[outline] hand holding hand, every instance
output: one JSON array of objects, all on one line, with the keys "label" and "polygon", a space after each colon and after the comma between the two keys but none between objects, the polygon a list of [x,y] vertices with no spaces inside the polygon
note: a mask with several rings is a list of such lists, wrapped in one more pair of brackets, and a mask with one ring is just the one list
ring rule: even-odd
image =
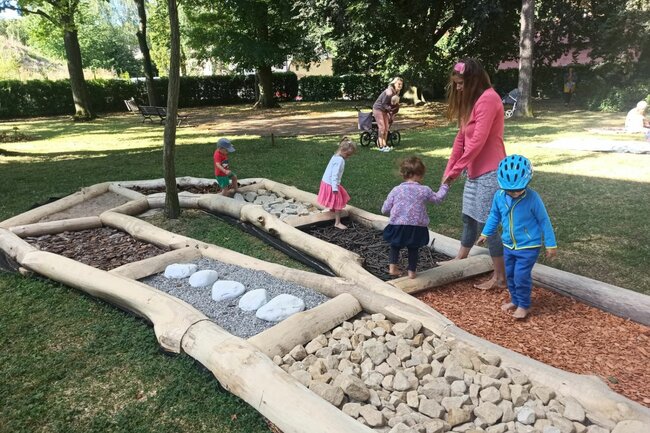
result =
[{"label": "hand holding hand", "polygon": [[550,249],[546,249],[546,251],[545,255],[547,259],[554,259],[557,255],[557,248],[554,248]]},{"label": "hand holding hand", "polygon": [[487,237],[482,235],[480,235],[476,243],[478,245],[483,245],[487,239]]}]

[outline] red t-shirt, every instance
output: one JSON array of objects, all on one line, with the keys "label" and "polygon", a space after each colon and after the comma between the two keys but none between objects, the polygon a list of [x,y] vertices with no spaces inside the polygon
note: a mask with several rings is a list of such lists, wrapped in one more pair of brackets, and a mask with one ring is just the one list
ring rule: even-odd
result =
[{"label": "red t-shirt", "polygon": [[229,163],[227,154],[223,154],[217,149],[214,153],[214,162],[215,176],[227,176],[226,172],[220,169],[217,165],[217,163],[226,169],[229,169]]}]

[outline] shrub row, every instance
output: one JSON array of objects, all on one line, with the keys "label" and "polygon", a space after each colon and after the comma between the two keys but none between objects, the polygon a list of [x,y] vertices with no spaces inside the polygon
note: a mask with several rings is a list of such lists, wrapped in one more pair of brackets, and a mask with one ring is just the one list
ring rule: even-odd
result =
[{"label": "shrub row", "polygon": [[[69,81],[65,80],[50,81],[40,80],[20,81],[0,81],[0,118],[5,118],[72,114],[74,110]],[[235,75],[231,76],[181,77],[179,107],[189,107],[255,101],[255,79],[253,75]],[[88,91],[93,110],[98,113],[125,110],[123,100],[133,98],[142,103],[147,101],[145,81],[115,80],[87,80]],[[298,93],[298,79],[294,73],[273,73],[273,92],[279,100],[294,100]],[[168,82],[166,78],[155,79],[155,85],[163,105],[166,100]]]},{"label": "shrub row", "polygon": [[339,99],[360,100],[368,100],[376,98],[386,85],[379,75],[370,75],[350,74],[341,76],[307,76],[300,79],[299,83],[300,93],[303,100],[314,101],[326,101]]}]

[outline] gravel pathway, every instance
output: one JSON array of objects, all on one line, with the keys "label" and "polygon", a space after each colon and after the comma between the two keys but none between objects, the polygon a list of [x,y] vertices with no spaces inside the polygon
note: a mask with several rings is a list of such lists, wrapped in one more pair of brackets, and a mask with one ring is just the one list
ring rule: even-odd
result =
[{"label": "gravel pathway", "polygon": [[[211,298],[211,286],[200,288],[194,288],[189,285],[188,279],[166,279],[162,273],[142,279],[142,282],[176,297],[190,304],[206,315],[231,334],[244,338],[249,338],[277,324],[256,318],[255,312],[245,312],[238,307],[239,297],[228,301],[216,302]],[[201,259],[191,262],[198,265],[198,270],[214,270],[218,272],[220,280],[233,280],[242,283],[248,291],[256,289],[267,289],[269,301],[276,296],[284,293],[296,296],[304,300],[306,310],[313,308],[327,301],[329,298],[311,289],[276,278],[265,272],[252,270],[208,259]]]}]

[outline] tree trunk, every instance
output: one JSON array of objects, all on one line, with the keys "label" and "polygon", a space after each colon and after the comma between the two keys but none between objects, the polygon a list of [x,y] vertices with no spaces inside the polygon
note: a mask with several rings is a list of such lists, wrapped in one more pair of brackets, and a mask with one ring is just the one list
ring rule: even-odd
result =
[{"label": "tree trunk", "polygon": [[258,81],[259,98],[255,105],[256,108],[274,108],[279,106],[275,99],[273,94],[272,75],[271,65],[265,65],[258,68],[256,73]]},{"label": "tree trunk", "polygon": [[78,37],[76,30],[66,30],[64,32],[64,43],[70,80],[70,84],[75,108],[74,120],[91,120],[96,117],[92,111],[83,72],[82,60]]},{"label": "tree trunk", "polygon": [[170,60],[168,90],[166,123],[164,133],[164,153],[163,157],[164,163],[164,173],[166,189],[165,208],[166,218],[175,219],[180,215],[180,207],[176,183],[174,153],[175,155],[175,149],[176,127],[179,95],[180,73],[180,37],[177,4],[175,0],[168,0],[168,8],[170,24]]},{"label": "tree trunk", "polygon": [[149,106],[159,106],[159,100],[154,85],[154,72],[149,48],[147,42],[147,19],[145,5],[145,0],[135,0],[137,6],[139,19],[139,28],[136,34],[138,39],[140,49],[143,56],[143,64],[148,98]]},{"label": "tree trunk", "polygon": [[535,0],[522,0],[522,6],[520,18],[520,41],[519,46],[520,50],[518,88],[519,92],[519,96],[514,114],[517,117],[532,117],[533,115],[530,105],[531,92],[532,88],[533,55],[534,33],[534,24]]}]

